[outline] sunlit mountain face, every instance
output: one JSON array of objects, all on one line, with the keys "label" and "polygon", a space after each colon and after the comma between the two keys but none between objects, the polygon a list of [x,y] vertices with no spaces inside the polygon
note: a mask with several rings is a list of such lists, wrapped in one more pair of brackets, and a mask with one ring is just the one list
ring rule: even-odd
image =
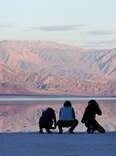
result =
[{"label": "sunlit mountain face", "polygon": [[91,96],[89,95],[103,96],[116,95],[116,79],[115,81],[116,73],[116,49],[112,49],[108,50],[107,49],[101,50],[89,49],[83,49],[66,45],[58,44],[54,42],[42,41],[1,41],[0,44],[0,93],[20,93],[24,94],[25,93],[36,94],[40,93],[45,94],[60,94],[79,95],[83,95]]}]

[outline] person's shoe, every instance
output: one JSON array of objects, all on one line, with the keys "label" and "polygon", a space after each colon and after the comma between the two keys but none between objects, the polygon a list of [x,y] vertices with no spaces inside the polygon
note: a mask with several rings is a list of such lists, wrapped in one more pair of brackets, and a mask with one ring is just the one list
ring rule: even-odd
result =
[{"label": "person's shoe", "polygon": [[90,127],[90,128],[87,129],[87,132],[93,134],[94,133],[94,129],[92,124]]},{"label": "person's shoe", "polygon": [[71,130],[69,130],[69,133],[73,134],[75,133]]},{"label": "person's shoe", "polygon": [[63,132],[64,131],[59,131],[59,134],[62,134]]},{"label": "person's shoe", "polygon": [[50,135],[52,132],[53,131],[47,130],[47,131]]},{"label": "person's shoe", "polygon": [[93,134],[94,132],[94,130],[92,129],[90,129],[90,133]]},{"label": "person's shoe", "polygon": [[39,132],[41,135],[43,132],[42,128]]}]

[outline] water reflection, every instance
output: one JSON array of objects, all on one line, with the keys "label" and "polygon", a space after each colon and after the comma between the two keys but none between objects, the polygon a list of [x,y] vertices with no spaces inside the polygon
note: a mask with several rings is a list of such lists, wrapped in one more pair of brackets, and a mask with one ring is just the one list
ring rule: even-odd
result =
[{"label": "water reflection", "polygon": [[[11,131],[9,132],[23,131],[21,132],[28,131],[38,131],[38,121],[41,114],[43,110],[47,108],[49,104],[49,107],[53,107],[55,110],[57,118],[58,120],[59,114],[59,110],[63,103],[63,99],[62,101],[57,101],[59,100],[55,101],[3,101],[0,102],[0,132],[6,132]],[[102,100],[104,99],[100,100],[97,100],[97,102],[99,102],[101,108],[103,112],[103,113],[102,117],[97,116],[97,119],[104,128],[108,131],[116,131],[116,100],[112,99],[108,100]],[[76,129],[77,133],[79,131],[86,131],[86,129],[83,124],[80,123],[84,111],[86,106],[87,106],[88,99],[84,100],[71,100],[71,101],[76,113],[76,117],[79,121],[79,124]]]}]

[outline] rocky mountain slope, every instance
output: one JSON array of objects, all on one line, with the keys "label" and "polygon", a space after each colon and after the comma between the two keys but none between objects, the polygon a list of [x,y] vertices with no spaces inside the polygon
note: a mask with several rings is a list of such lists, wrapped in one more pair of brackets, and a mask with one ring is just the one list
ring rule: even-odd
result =
[{"label": "rocky mountain slope", "polygon": [[[0,86],[2,86],[0,93],[4,93],[4,85],[1,85],[5,83],[12,85],[16,85],[20,87],[24,92],[52,94],[63,94],[86,95],[116,95],[116,79],[115,81],[116,73],[116,49],[107,50],[88,50],[70,46],[54,43],[56,42],[40,41],[1,41],[0,44]],[[14,93],[15,91],[15,87],[10,87],[8,93]],[[19,88],[19,93],[21,90]],[[7,92],[7,88],[5,92]],[[17,89],[16,93],[18,93]]]}]

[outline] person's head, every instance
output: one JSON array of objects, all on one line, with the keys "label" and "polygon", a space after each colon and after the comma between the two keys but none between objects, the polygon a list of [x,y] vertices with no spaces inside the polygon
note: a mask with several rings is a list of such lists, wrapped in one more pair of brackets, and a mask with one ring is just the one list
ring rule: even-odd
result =
[{"label": "person's head", "polygon": [[88,107],[93,107],[98,106],[98,103],[94,100],[90,100],[88,103]]},{"label": "person's head", "polygon": [[45,110],[49,112],[53,112],[54,111],[53,108],[49,107]]},{"label": "person's head", "polygon": [[72,105],[70,101],[65,101],[64,103],[64,107],[71,107],[71,105]]}]

